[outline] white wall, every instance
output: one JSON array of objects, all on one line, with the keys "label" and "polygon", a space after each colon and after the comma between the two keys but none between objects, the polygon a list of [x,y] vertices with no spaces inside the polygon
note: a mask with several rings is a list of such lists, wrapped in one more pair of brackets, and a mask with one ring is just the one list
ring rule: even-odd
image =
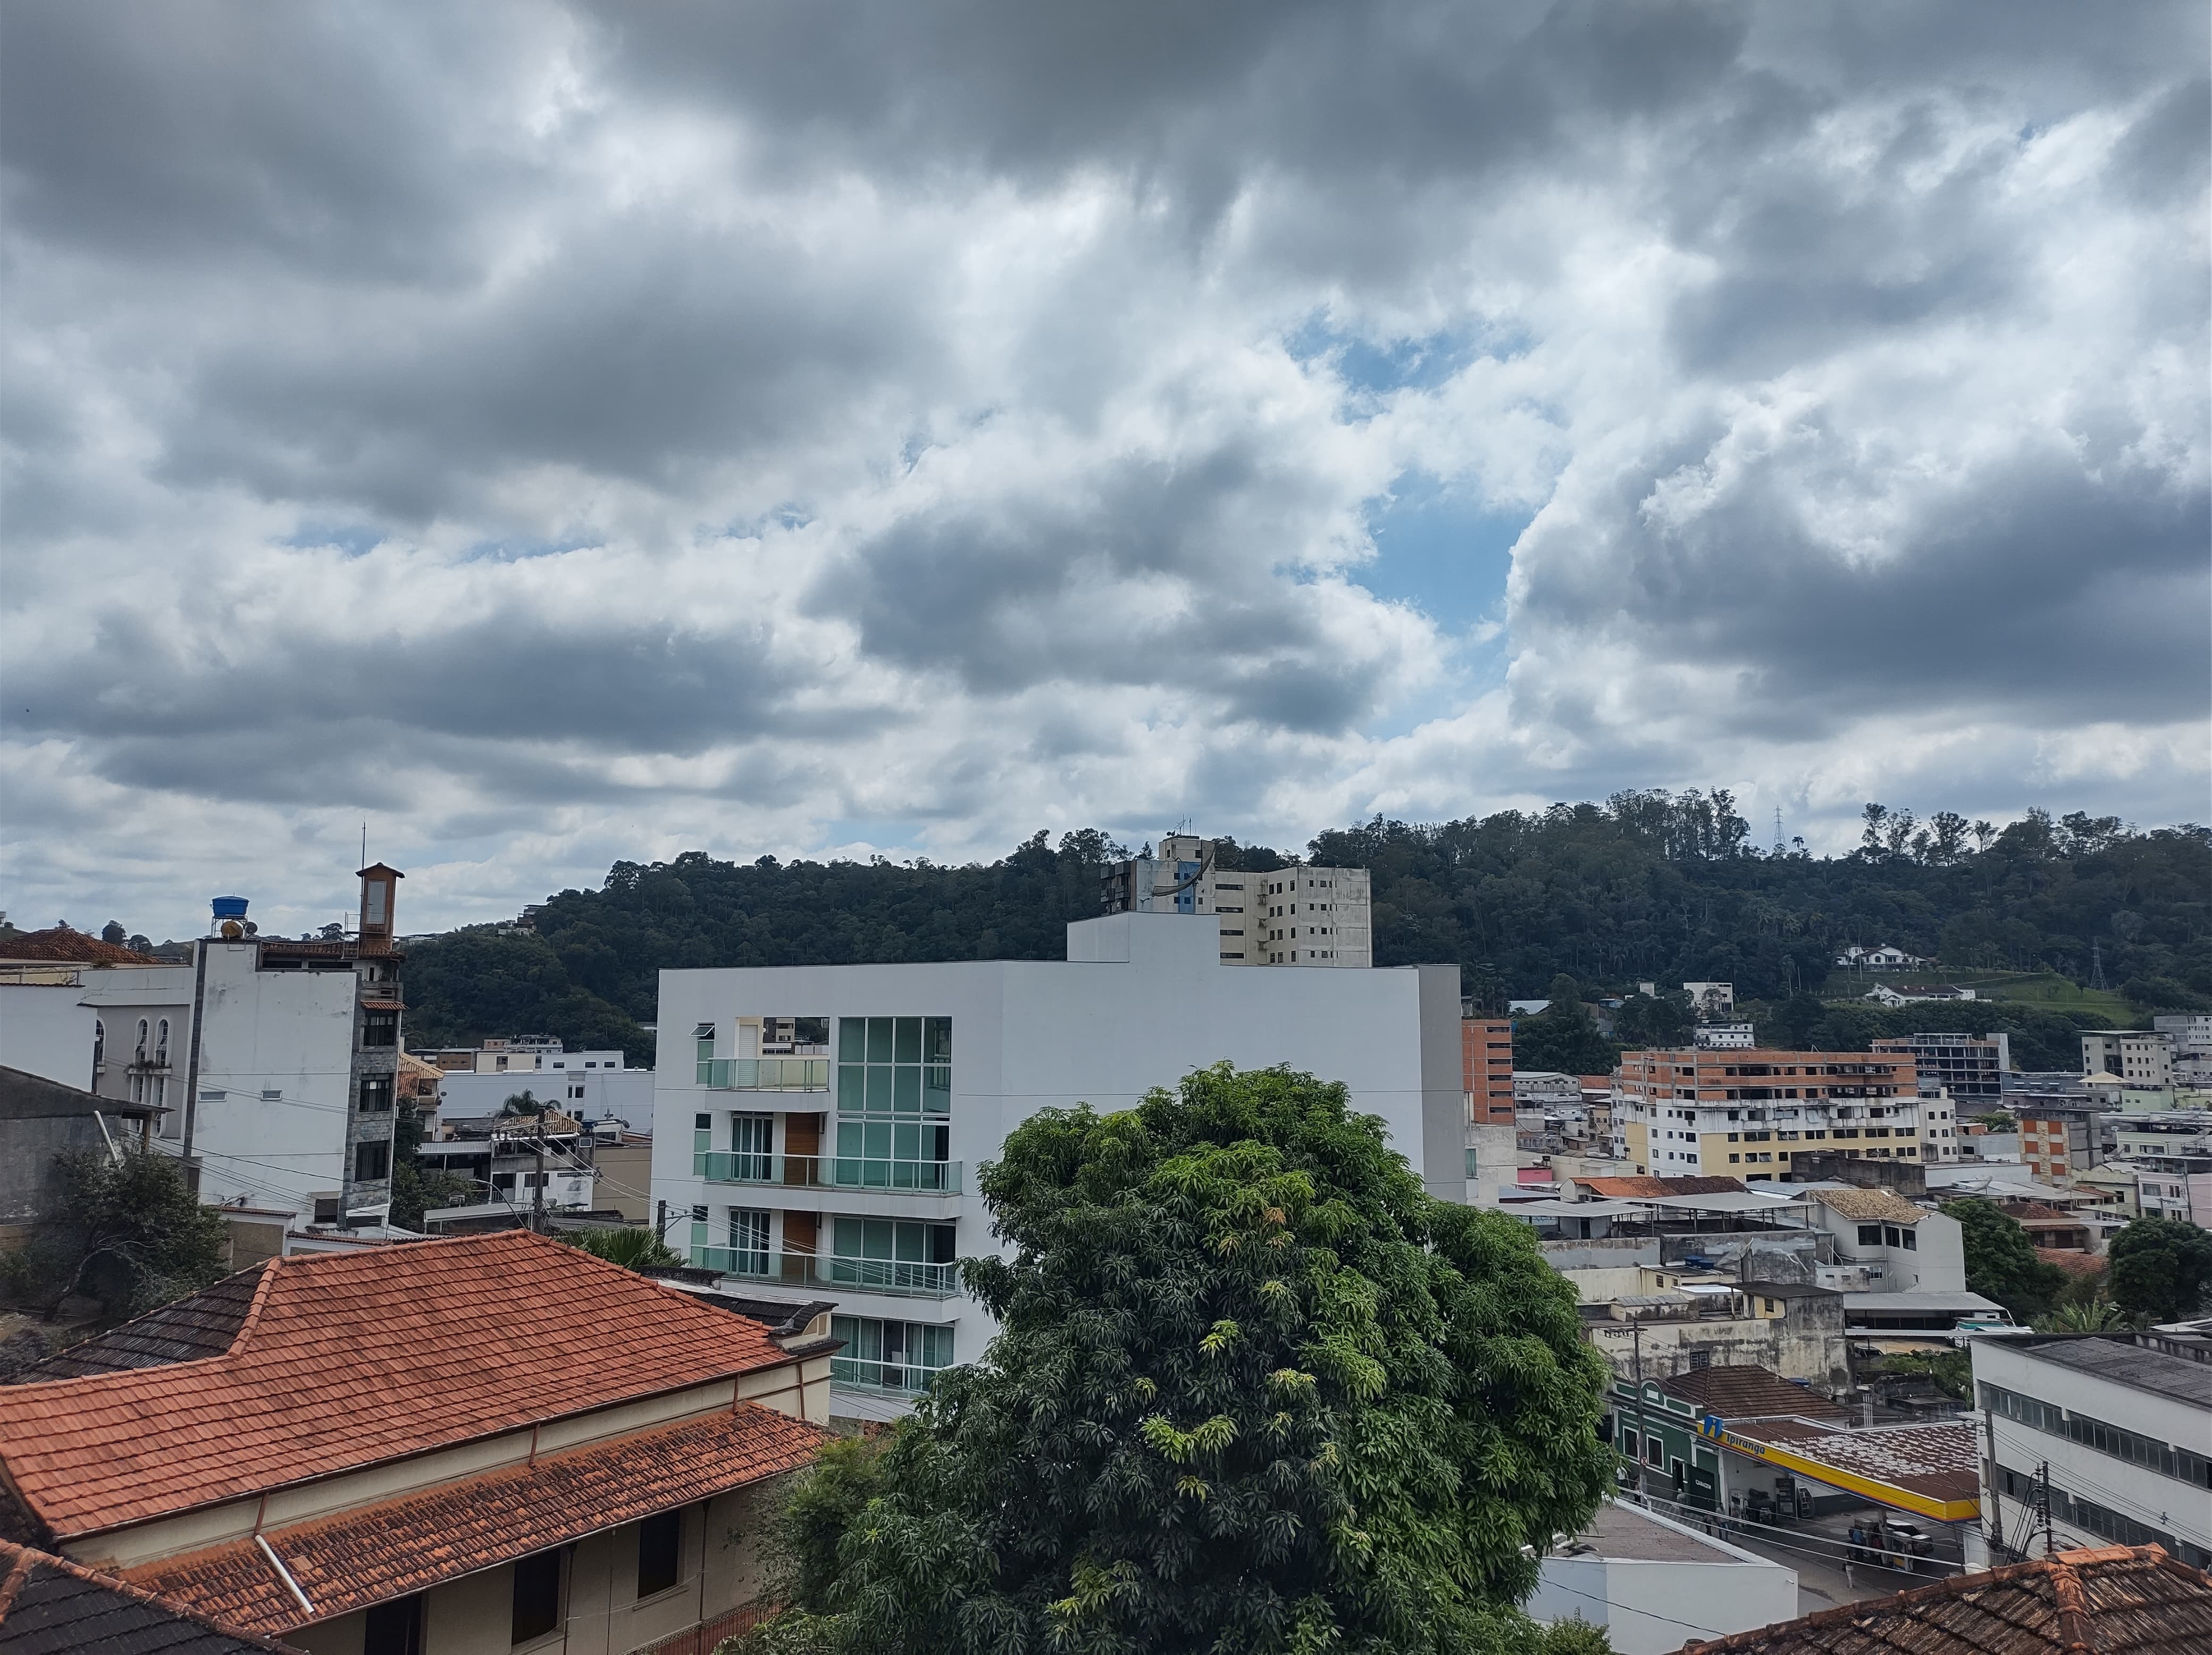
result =
[{"label": "white wall", "polygon": [[[866,1210],[878,1216],[954,1216],[961,1256],[995,1250],[983,1204],[973,1192],[978,1165],[995,1157],[1008,1131],[1040,1109],[1088,1104],[1100,1113],[1132,1108],[1152,1086],[1174,1086],[1188,1071],[1225,1058],[1243,1068],[1281,1063],[1348,1085],[1354,1109],[1382,1117],[1394,1144],[1443,1199],[1465,1201],[1464,1131],[1456,967],[1357,970],[1297,967],[1255,970],[1220,963],[1215,916],[1126,914],[1071,924],[1068,962],[983,962],[662,971],[655,1115],[668,1129],[655,1135],[653,1194],[675,1211],[697,1204],[817,1208],[796,1192],[763,1190],[751,1200],[693,1177],[690,1122],[696,1110],[806,1109],[835,1116],[835,1096],[712,1092],[695,1084],[694,1026],[715,1023],[726,1048],[733,1019],[757,1016],[950,1015],[953,1044],[950,1159],[964,1164],[967,1196],[945,1198],[927,1215],[914,1202],[879,1196]],[[846,1313],[957,1324],[957,1360],[978,1356],[991,1330],[980,1309],[963,1301],[838,1293]],[[839,1196],[819,1210],[855,1212],[851,1196]]]},{"label": "white wall", "polygon": [[1603,1628],[1618,1655],[1669,1655],[1693,1638],[1722,1636],[1797,1618],[1797,1573],[1644,1510],[1622,1506],[1613,1514],[1650,1524],[1668,1535],[1676,1549],[1685,1540],[1710,1554],[1711,1561],[1547,1555],[1541,1561],[1538,1588],[1522,1607],[1532,1618],[1547,1624],[1577,1618]]},{"label": "white wall", "polygon": [[68,984],[0,983],[0,1064],[85,1091],[92,1089],[95,1012],[82,1003],[82,989]]},{"label": "white wall", "polygon": [[653,1128],[654,1071],[644,1069],[574,1069],[498,1074],[447,1073],[440,1081],[440,1114],[449,1120],[496,1116],[507,1098],[527,1090],[533,1097],[580,1119],[596,1120],[611,1114],[628,1121],[632,1131],[648,1135]]}]

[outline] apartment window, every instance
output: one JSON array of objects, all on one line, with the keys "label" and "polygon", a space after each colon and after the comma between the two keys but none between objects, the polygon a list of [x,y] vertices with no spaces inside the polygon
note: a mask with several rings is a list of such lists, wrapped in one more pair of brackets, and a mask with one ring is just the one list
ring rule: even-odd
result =
[{"label": "apartment window", "polygon": [[832,1335],[844,1342],[844,1349],[831,1360],[832,1378],[842,1382],[899,1390],[921,1390],[937,1371],[954,1364],[954,1328],[871,1317],[832,1315]]},{"label": "apartment window", "polygon": [[839,1215],[835,1219],[831,1277],[840,1285],[946,1293],[954,1285],[955,1225]]},{"label": "apartment window", "polygon": [[950,1115],[951,1019],[948,1017],[873,1017],[839,1019],[837,1066],[838,1112],[842,1116],[943,1117]]},{"label": "apartment window", "polygon": [[359,1080],[357,1095],[358,1107],[362,1112],[387,1112],[392,1108],[393,1077],[386,1075],[363,1075]]},{"label": "apartment window", "polygon": [[510,1644],[520,1646],[551,1633],[561,1622],[563,1550],[556,1549],[523,1558],[514,1565]]},{"label": "apartment window", "polygon": [[1646,1436],[1645,1442],[1645,1459],[1647,1463],[1654,1467],[1660,1467],[1666,1458],[1664,1444],[1659,1438]]},{"label": "apartment window", "polygon": [[142,1018],[137,1023],[137,1035],[134,1051],[134,1062],[143,1064],[146,1062],[148,1053],[149,1022]]},{"label": "apartment window", "polygon": [[154,1061],[157,1066],[166,1066],[168,1062],[168,1052],[170,1027],[169,1019],[162,1019],[158,1023]]},{"label": "apartment window", "polygon": [[405,1597],[369,1606],[366,1613],[362,1655],[422,1655],[423,1638],[424,1594],[416,1593]]},{"label": "apartment window", "polygon": [[1621,1434],[1621,1445],[1623,1452],[1629,1457],[1636,1457],[1639,1452],[1639,1439],[1638,1432],[1632,1429],[1624,1429]]},{"label": "apartment window", "polygon": [[1903,1248],[1906,1250],[1917,1250],[1917,1232],[1911,1228],[1905,1228],[1901,1231]]},{"label": "apartment window", "polygon": [[398,1013],[387,1011],[365,1012],[362,1021],[362,1044],[364,1048],[392,1047],[398,1044],[399,1019]]},{"label": "apartment window", "polygon": [[774,1117],[766,1114],[733,1113],[732,1118],[732,1178],[750,1181],[767,1181],[773,1177]]},{"label": "apartment window", "polygon": [[680,1509],[647,1517],[639,1524],[635,1596],[641,1600],[676,1586],[679,1578],[683,1513]]},{"label": "apartment window", "polygon": [[729,1209],[729,1245],[732,1253],[732,1273],[765,1275],[769,1268],[770,1214],[765,1210],[737,1208]]},{"label": "apartment window", "polygon": [[695,1043],[697,1084],[703,1086],[710,1084],[714,1056],[715,1025],[711,1022],[702,1022],[695,1026]]},{"label": "apartment window", "polygon": [[390,1145],[386,1142],[362,1142],[355,1147],[354,1175],[356,1183],[370,1183],[382,1180],[388,1177],[390,1165]]}]

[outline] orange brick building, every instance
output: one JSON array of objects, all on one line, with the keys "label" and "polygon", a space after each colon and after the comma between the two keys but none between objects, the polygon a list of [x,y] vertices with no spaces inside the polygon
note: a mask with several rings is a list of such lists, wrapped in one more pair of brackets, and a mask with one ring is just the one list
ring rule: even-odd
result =
[{"label": "orange brick building", "polygon": [[1467,1094],[1470,1123],[1477,1125],[1511,1125],[1515,1123],[1512,1074],[1513,1063],[1512,1023],[1507,1019],[1462,1018],[1462,1085]]}]

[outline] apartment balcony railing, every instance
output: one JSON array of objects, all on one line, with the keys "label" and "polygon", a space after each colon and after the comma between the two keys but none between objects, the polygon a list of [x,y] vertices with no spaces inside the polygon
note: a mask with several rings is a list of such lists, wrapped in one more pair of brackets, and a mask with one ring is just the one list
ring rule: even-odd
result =
[{"label": "apartment balcony railing", "polygon": [[739,1152],[695,1151],[694,1175],[714,1183],[770,1185],[795,1189],[878,1190],[934,1195],[962,1193],[964,1163],[855,1157],[810,1157]]},{"label": "apartment balcony railing", "polygon": [[734,1278],[785,1286],[860,1291],[904,1296],[947,1298],[959,1292],[957,1265],[826,1255],[793,1254],[720,1246],[694,1245],[690,1250],[693,1265]]},{"label": "apartment balcony railing", "polygon": [[771,1058],[704,1059],[697,1063],[697,1082],[713,1090],[787,1092],[827,1092],[830,1086],[830,1061],[825,1058]]},{"label": "apartment balcony railing", "polygon": [[907,1363],[877,1361],[837,1356],[831,1359],[832,1382],[891,1392],[910,1395],[921,1391],[939,1370]]}]

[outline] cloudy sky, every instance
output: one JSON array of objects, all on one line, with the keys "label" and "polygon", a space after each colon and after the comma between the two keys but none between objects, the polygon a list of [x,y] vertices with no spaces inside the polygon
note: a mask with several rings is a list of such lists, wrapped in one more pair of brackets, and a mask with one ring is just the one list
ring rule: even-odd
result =
[{"label": "cloudy sky", "polygon": [[496,916],[626,860],[679,852],[994,856],[1036,828],[1199,826],[1282,845],[1376,811],[1425,820],[1651,786],[1731,786],[1757,825],[1839,843],[1863,800],[2001,818],[2038,802],[2160,823],[2208,815],[2208,38],[2200,0],[2161,3],[1152,5],[139,5],[12,0],[0,12],[5,857],[0,897],[14,921],[189,934],[219,890],[287,930],[337,916],[360,845],[404,868],[404,929]]}]

